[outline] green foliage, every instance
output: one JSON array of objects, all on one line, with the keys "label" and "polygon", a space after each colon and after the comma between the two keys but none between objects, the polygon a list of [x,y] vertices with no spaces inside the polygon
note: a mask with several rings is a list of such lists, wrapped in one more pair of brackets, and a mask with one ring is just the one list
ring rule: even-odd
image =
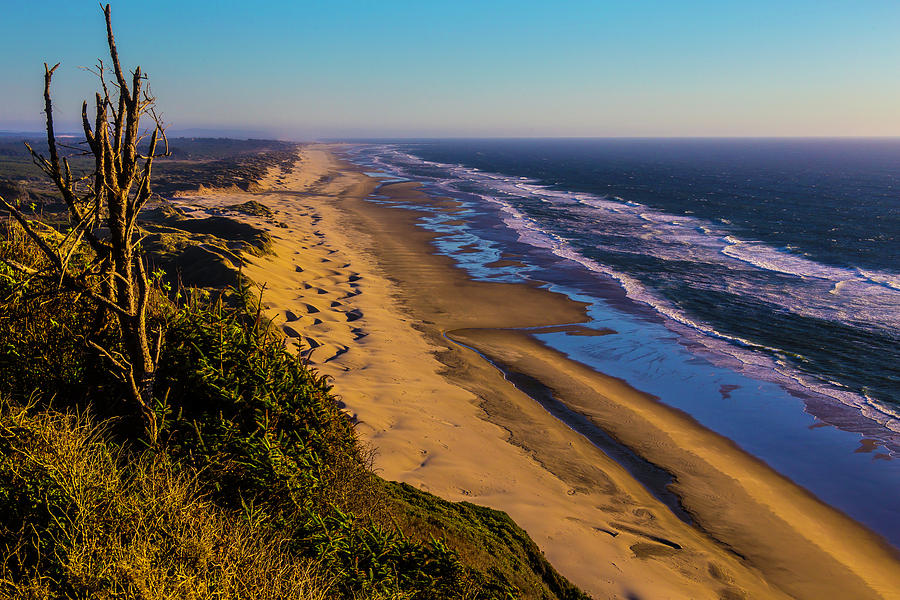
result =
[{"label": "green foliage", "polygon": [[[165,223],[170,226],[192,234],[204,236],[213,236],[225,241],[229,244],[230,249],[244,251],[259,256],[272,253],[272,238],[266,231],[246,223],[219,216],[203,218],[185,219]],[[153,230],[152,226],[148,229]]]},{"label": "green foliage", "polygon": [[270,218],[274,216],[272,210],[265,205],[254,200],[251,200],[246,202],[232,205],[225,207],[230,210],[248,215],[264,218]]},{"label": "green foliage", "polygon": [[424,543],[412,540],[394,527],[382,527],[335,509],[325,515],[309,514],[306,522],[301,527],[301,545],[312,551],[307,553],[318,557],[337,578],[340,590],[368,595],[438,600],[445,598],[501,598],[516,597],[512,588],[505,594],[494,596],[483,584],[480,575],[462,563],[455,552],[442,541],[433,538]]},{"label": "green foliage", "polygon": [[58,394],[74,399],[82,395],[91,374],[96,373],[99,365],[84,352],[84,339],[92,324],[93,306],[84,299],[31,278],[1,261],[8,258],[31,268],[40,269],[45,267],[44,258],[26,241],[24,232],[15,224],[7,224],[0,236],[0,389],[17,398],[26,398],[37,392],[47,400]]},{"label": "green foliage", "polygon": [[165,421],[163,437],[172,456],[201,474],[200,480],[219,505],[256,514],[262,513],[292,540],[292,548],[303,555],[317,558],[336,579],[335,586],[345,594],[361,593],[424,599],[483,597],[472,584],[479,578],[460,562],[455,552],[438,540],[415,542],[392,527],[385,527],[348,509],[376,502],[372,474],[366,467],[350,423],[337,408],[326,379],[310,370],[299,357],[289,352],[258,317],[245,310],[229,308],[222,300],[211,305],[192,301],[171,320],[160,384],[170,404],[180,408]]},{"label": "green foliage", "polygon": [[[108,361],[88,346],[87,340],[93,340],[116,352],[123,353],[123,343],[117,324],[111,320],[100,318],[96,305],[83,294],[61,288],[53,279],[28,275],[3,262],[7,260],[39,272],[47,269],[46,259],[25,237],[24,231],[15,223],[7,222],[0,232],[0,394],[21,401],[32,398],[46,404],[55,403],[62,407],[88,407],[101,418],[122,417],[118,424],[123,434],[131,434],[135,415],[124,400],[126,387],[123,381],[110,373]],[[154,308],[151,323],[155,328],[163,315],[158,304],[165,301],[158,289],[154,289]],[[72,265],[88,259],[83,247],[75,249],[70,258]]]},{"label": "green foliage", "polygon": [[466,502],[449,502],[404,483],[382,482],[399,527],[404,530],[415,532],[418,537],[440,535],[458,552],[462,561],[477,571],[489,575],[480,585],[490,588],[497,598],[511,589],[516,589],[522,597],[575,600],[585,600],[589,597],[563,577],[552,567],[536,544],[506,513]]},{"label": "green foliage", "polygon": [[[271,168],[276,167],[286,170],[296,159],[297,144],[268,140],[237,140],[218,138],[170,138],[168,144],[172,155],[154,163],[153,188],[155,193],[168,197],[203,186],[210,188],[225,188],[233,186],[247,190]],[[34,138],[0,137],[0,175],[11,180],[24,182],[30,195],[52,202],[56,191],[34,164],[23,142],[28,141],[37,152],[47,155],[46,138]],[[74,174],[79,177],[94,168],[94,159],[75,151],[68,151],[68,158]],[[138,146],[141,152],[147,152],[147,141]],[[16,197],[7,193],[10,198]]]},{"label": "green foliage", "polygon": [[[176,208],[169,204],[162,203],[151,211],[145,211],[147,220],[142,225],[147,234],[143,242],[153,265],[163,270],[166,280],[171,284],[179,283],[185,286],[224,289],[237,286],[240,281],[241,253],[247,253],[258,256],[272,253],[273,241],[270,235],[263,229],[225,217],[187,218]],[[252,201],[244,204],[258,204]]]},{"label": "green foliage", "polygon": [[289,352],[260,320],[243,309],[230,308],[222,300],[209,304],[194,298],[171,318],[158,387],[178,412],[165,422],[169,451],[209,473],[221,502],[237,507],[246,495],[296,509],[320,501],[325,490],[332,488],[348,469],[365,472],[356,450],[353,429],[333,403],[326,380],[306,368],[299,358]]},{"label": "green foliage", "polygon": [[240,266],[242,262],[237,248],[230,248],[227,241],[213,235],[204,235],[190,234],[175,227],[155,225],[147,225],[148,234],[143,243],[147,248],[150,264],[162,272],[163,279],[171,286],[177,287],[224,288],[236,286],[240,280]]},{"label": "green foliage", "polygon": [[330,597],[330,582],[316,563],[297,555],[262,522],[227,513],[202,497],[194,480],[178,470],[163,456],[144,454],[128,456],[85,418],[2,404],[0,412],[0,599],[136,598],[150,600],[178,598],[205,599],[248,598],[272,600],[290,598],[314,600]]}]

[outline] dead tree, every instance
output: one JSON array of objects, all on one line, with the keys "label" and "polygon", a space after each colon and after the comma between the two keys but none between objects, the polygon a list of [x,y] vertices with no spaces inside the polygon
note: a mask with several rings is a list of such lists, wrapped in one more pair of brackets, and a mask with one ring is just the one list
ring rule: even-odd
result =
[{"label": "dead tree", "polygon": [[[35,164],[53,181],[68,209],[70,228],[64,235],[39,222],[30,220],[15,206],[0,198],[4,207],[20,225],[50,265],[40,271],[18,263],[10,265],[35,277],[53,278],[56,285],[90,298],[97,306],[98,318],[116,325],[121,335],[121,350],[89,338],[86,342],[108,361],[112,372],[126,384],[128,400],[141,415],[149,438],[155,443],[158,430],[154,401],[154,383],[163,334],[161,325],[152,337],[148,329],[148,307],[150,287],[136,219],[151,196],[150,179],[154,159],[168,154],[168,143],[163,126],[154,108],[155,100],[145,85],[146,77],[139,66],[133,71],[129,82],[121,67],[111,25],[110,6],[104,6],[108,46],[114,80],[107,85],[107,70],[100,59],[96,73],[102,87],[95,97],[93,124],[89,119],[87,100],[82,104],[82,123],[88,155],[93,155],[93,169],[86,175],[74,175],[67,157],[60,157],[60,146],[55,136],[51,95],[51,79],[59,64],[51,67],[45,63],[44,92],[48,158],[28,146]],[[141,131],[140,122],[144,115],[152,119],[152,132]],[[74,266],[73,255],[82,251],[89,253],[89,259]],[[145,152],[140,150],[149,132],[150,137]]]}]

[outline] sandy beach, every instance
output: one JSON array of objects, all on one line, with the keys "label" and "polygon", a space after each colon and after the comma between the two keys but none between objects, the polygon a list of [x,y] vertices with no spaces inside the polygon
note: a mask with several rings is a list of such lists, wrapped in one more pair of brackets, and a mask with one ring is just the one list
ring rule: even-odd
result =
[{"label": "sandy beach", "polygon": [[[435,235],[415,225],[416,212],[390,206],[391,200],[429,203],[451,213],[458,207],[453,200],[427,197],[416,183],[385,184],[377,192],[388,201],[378,204],[367,201],[380,182],[336,157],[329,145],[304,145],[292,173],[272,172],[257,192],[205,190],[177,201],[202,213],[254,199],[274,211],[274,219],[232,214],[268,231],[274,239],[274,255],[247,258],[242,272],[265,288],[263,299],[268,314],[319,370],[332,376],[336,390],[363,440],[375,450],[375,470],[386,479],[403,481],[452,501],[464,500],[506,511],[529,533],[558,571],[596,598],[900,598],[900,564],[896,551],[880,538],[684,414],[618,380],[571,361],[517,328],[564,327],[573,335],[585,334],[576,325],[586,321],[584,305],[536,286],[473,281],[430,244]],[[582,421],[586,432],[599,427],[609,436],[596,440],[578,430]]]}]

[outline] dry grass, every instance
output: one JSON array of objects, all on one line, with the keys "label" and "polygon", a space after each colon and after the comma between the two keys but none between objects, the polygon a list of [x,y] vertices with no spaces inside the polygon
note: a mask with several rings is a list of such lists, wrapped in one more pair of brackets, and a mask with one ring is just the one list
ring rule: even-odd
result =
[{"label": "dry grass", "polygon": [[0,510],[0,598],[136,598],[147,599],[292,598],[312,600],[329,597],[329,582],[317,572],[316,563],[295,556],[286,549],[287,542],[268,533],[263,524],[247,515],[227,515],[199,495],[195,480],[177,472],[165,461],[146,454],[127,464],[120,449],[105,440],[103,430],[82,417],[5,406],[0,415]]}]

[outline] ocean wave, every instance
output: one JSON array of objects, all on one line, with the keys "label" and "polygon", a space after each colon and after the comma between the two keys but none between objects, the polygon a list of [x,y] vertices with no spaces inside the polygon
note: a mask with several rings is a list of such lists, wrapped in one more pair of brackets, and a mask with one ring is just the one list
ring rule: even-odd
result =
[{"label": "ocean wave", "polygon": [[826,265],[799,256],[789,251],[772,247],[760,242],[740,239],[734,236],[727,235],[722,238],[727,243],[720,252],[733,259],[747,263],[763,270],[791,275],[802,278],[812,278],[836,282],[855,278],[856,272]]},{"label": "ocean wave", "polygon": [[[426,161],[398,148],[385,146],[380,151],[383,155],[374,159],[385,167],[400,168],[405,177],[421,177],[416,168],[440,166],[440,174],[427,174],[425,178],[452,195],[464,184],[467,192],[479,193],[493,202],[510,204],[519,198],[534,200],[581,218],[586,231],[592,222],[597,233],[619,232],[615,249],[608,244],[603,247],[621,253],[642,254],[672,263],[693,262],[724,267],[731,275],[730,279],[697,282],[711,291],[731,291],[740,289],[742,293],[779,309],[807,317],[900,334],[900,274],[826,265],[798,254],[790,248],[776,248],[755,240],[742,239],[735,233],[714,222],[687,215],[674,215],[614,196],[610,197],[555,189],[534,179],[487,172],[458,165],[450,165]],[[786,277],[765,284],[754,278],[754,286],[744,286],[745,268]],[[630,247],[624,242],[630,238],[641,240]]]},{"label": "ocean wave", "polygon": [[[687,215],[674,215],[625,199],[557,189],[532,179],[487,172],[468,167],[428,162],[400,149],[382,146],[365,159],[393,173],[431,183],[441,195],[473,194],[497,208],[505,225],[517,233],[519,241],[546,250],[563,259],[570,260],[603,277],[617,281],[629,298],[649,307],[665,318],[666,325],[706,350],[711,357],[749,375],[833,400],[891,431],[900,433],[900,409],[849,389],[839,383],[804,373],[777,358],[784,350],[725,333],[686,312],[634,276],[591,257],[563,233],[528,215],[525,206],[532,200],[571,219],[578,217],[578,225],[615,238],[616,242],[602,248],[609,251],[647,255],[666,262],[719,266],[724,276],[695,281],[697,288],[733,293],[765,303],[780,311],[900,335],[900,274],[826,265],[800,255],[792,247],[777,248],[756,240],[744,239],[727,228],[732,225],[726,218],[714,222]],[[751,273],[767,274],[768,279],[747,276]]]},{"label": "ocean wave", "polygon": [[891,273],[868,271],[860,269],[856,269],[861,277],[875,284],[883,286],[893,290],[900,291],[900,275]]},{"label": "ocean wave", "polygon": [[[543,230],[538,224],[507,203],[492,196],[482,196],[484,200],[499,204],[506,225],[517,232],[520,241],[548,250],[557,256],[576,262],[596,273],[610,277],[619,282],[628,297],[651,307],[658,313],[668,318],[670,327],[673,323],[679,325],[678,332],[708,350],[711,354],[734,361],[728,366],[758,379],[775,382],[789,388],[794,387],[817,394],[858,410],[861,416],[895,433],[900,433],[900,407],[891,406],[866,395],[861,395],[834,381],[824,381],[801,373],[786,363],[770,357],[782,353],[781,349],[763,345],[741,337],[720,332],[710,325],[691,318],[688,314],[654,292],[635,278],[586,257],[560,236]],[[873,436],[878,433],[869,431]]]},{"label": "ocean wave", "polygon": [[654,293],[637,279],[624,273],[585,256],[561,236],[542,229],[540,225],[510,205],[491,196],[483,195],[483,200],[500,204],[504,223],[518,233],[519,240],[533,246],[548,250],[558,257],[573,261],[594,272],[613,278],[621,284],[628,297],[651,307],[657,312],[683,325],[708,336],[727,341],[744,347],[779,352],[779,349],[766,346],[737,336],[725,334],[707,324],[694,320],[685,312],[679,309],[675,305]]}]

